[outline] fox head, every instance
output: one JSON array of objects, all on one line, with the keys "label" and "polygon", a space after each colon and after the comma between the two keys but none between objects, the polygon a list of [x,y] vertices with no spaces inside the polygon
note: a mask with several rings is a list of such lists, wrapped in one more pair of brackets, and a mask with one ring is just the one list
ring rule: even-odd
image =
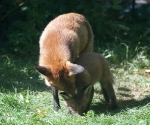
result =
[{"label": "fox head", "polygon": [[68,60],[65,64],[61,65],[58,66],[54,68],[55,67],[47,66],[36,66],[34,67],[36,70],[37,71],[45,77],[45,81],[46,85],[55,87],[55,88],[59,90],[64,91],[72,95],[75,95],[76,94],[75,79],[75,74],[76,74],[80,73],[84,71],[84,68],[82,66],[75,64],[74,64],[69,61]]},{"label": "fox head", "polygon": [[69,96],[66,92],[61,92],[59,93],[64,100],[66,105],[68,109],[68,113],[73,114],[83,115],[84,111],[85,113],[87,109],[88,109],[93,97],[94,93],[94,89],[93,85],[88,85],[88,86],[81,88],[83,89],[78,89],[78,91],[77,95],[73,97]]}]

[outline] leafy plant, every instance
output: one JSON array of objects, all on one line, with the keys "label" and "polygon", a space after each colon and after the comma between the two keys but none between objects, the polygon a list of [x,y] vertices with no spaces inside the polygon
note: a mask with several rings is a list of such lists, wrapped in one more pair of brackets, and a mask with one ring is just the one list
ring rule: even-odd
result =
[{"label": "leafy plant", "polygon": [[[94,51],[102,53],[108,53],[108,55],[112,55],[112,60],[118,64],[122,62],[124,59],[128,60],[132,59],[139,53],[140,49],[147,47],[146,51],[143,53],[149,57],[150,49],[150,45],[149,41],[150,39],[150,35],[149,23],[148,18],[139,18],[135,21],[136,20],[130,18],[132,11],[130,9],[128,13],[125,12],[125,7],[121,0],[113,0],[109,2],[98,0],[92,0],[94,1],[88,0],[79,1],[77,0],[73,1],[61,0],[56,1],[52,0],[50,1],[46,0],[40,1],[42,0],[17,0],[11,1],[5,0],[0,3],[1,7],[0,16],[0,23],[2,24],[0,29],[1,37],[0,35],[1,43],[0,41],[1,54],[14,54],[18,56],[31,56],[38,55],[39,45],[39,38],[43,30],[48,23],[57,16],[64,13],[73,12],[81,13],[87,18],[91,25],[94,33]],[[136,8],[139,13],[146,12],[147,6],[142,6],[140,9]]]}]

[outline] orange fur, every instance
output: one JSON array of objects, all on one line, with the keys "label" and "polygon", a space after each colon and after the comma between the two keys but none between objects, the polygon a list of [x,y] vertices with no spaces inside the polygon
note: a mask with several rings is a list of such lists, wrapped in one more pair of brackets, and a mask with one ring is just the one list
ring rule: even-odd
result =
[{"label": "orange fur", "polygon": [[46,83],[57,88],[57,89],[65,91],[71,94],[75,94],[75,76],[73,75],[69,76],[69,72],[68,65],[65,63],[68,61],[73,62],[82,54],[86,52],[91,52],[93,49],[93,33],[90,25],[83,15],[78,14],[74,13],[67,13],[69,14],[64,14],[59,16],[53,20],[47,25],[42,34],[40,38],[40,52],[39,65],[47,68],[49,72],[53,75],[47,75],[43,74],[45,77]]}]

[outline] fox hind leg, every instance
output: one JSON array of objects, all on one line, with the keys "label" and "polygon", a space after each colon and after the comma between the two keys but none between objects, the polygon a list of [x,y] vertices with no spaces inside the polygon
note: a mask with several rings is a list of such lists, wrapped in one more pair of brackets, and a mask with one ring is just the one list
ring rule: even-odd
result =
[{"label": "fox hind leg", "polygon": [[111,82],[107,82],[107,85],[105,82],[101,82],[101,86],[104,97],[107,102],[111,101],[112,109],[117,109],[118,107],[116,100],[116,97],[115,92],[113,88],[113,86]]},{"label": "fox hind leg", "polygon": [[101,85],[101,89],[105,100],[106,102],[110,102],[108,94],[105,88]]},{"label": "fox hind leg", "polygon": [[112,84],[108,84],[110,85],[106,87],[106,90],[108,94],[111,101],[112,109],[117,109],[118,107],[116,100],[116,97],[115,92],[113,88],[113,85]]}]

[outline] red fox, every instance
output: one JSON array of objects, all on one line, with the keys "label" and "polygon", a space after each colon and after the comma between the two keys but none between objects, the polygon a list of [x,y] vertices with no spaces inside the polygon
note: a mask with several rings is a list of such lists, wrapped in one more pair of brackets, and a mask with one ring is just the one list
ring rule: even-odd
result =
[{"label": "red fox", "polygon": [[39,45],[40,43],[40,49],[39,66],[35,66],[35,69],[44,76],[46,85],[51,86],[53,95],[54,103],[54,109],[56,109],[60,108],[59,100],[58,95],[58,90],[61,90],[66,92],[72,95],[75,95],[75,74],[79,73],[83,71],[83,67],[80,66],[74,63],[79,56],[86,52],[91,52],[93,49],[93,32],[89,23],[84,16],[76,13],[67,13],[69,14],[64,14],[57,17],[48,24],[41,35]]},{"label": "red fox", "polygon": [[105,99],[107,102],[111,101],[112,108],[115,109],[118,107],[116,101],[116,96],[114,91],[113,86],[114,81],[112,73],[111,73],[106,59],[100,54],[92,52],[87,52],[78,58],[76,62],[79,65],[84,67],[84,71],[76,75],[76,80],[75,84],[77,88],[77,95],[73,97],[69,96],[70,95],[65,92],[60,92],[60,94],[65,101],[66,106],[67,104],[68,109],[68,113],[73,114],[77,114],[82,115],[82,114],[87,108],[91,102],[93,97],[94,91],[93,85],[97,82],[100,82],[102,91]]}]

